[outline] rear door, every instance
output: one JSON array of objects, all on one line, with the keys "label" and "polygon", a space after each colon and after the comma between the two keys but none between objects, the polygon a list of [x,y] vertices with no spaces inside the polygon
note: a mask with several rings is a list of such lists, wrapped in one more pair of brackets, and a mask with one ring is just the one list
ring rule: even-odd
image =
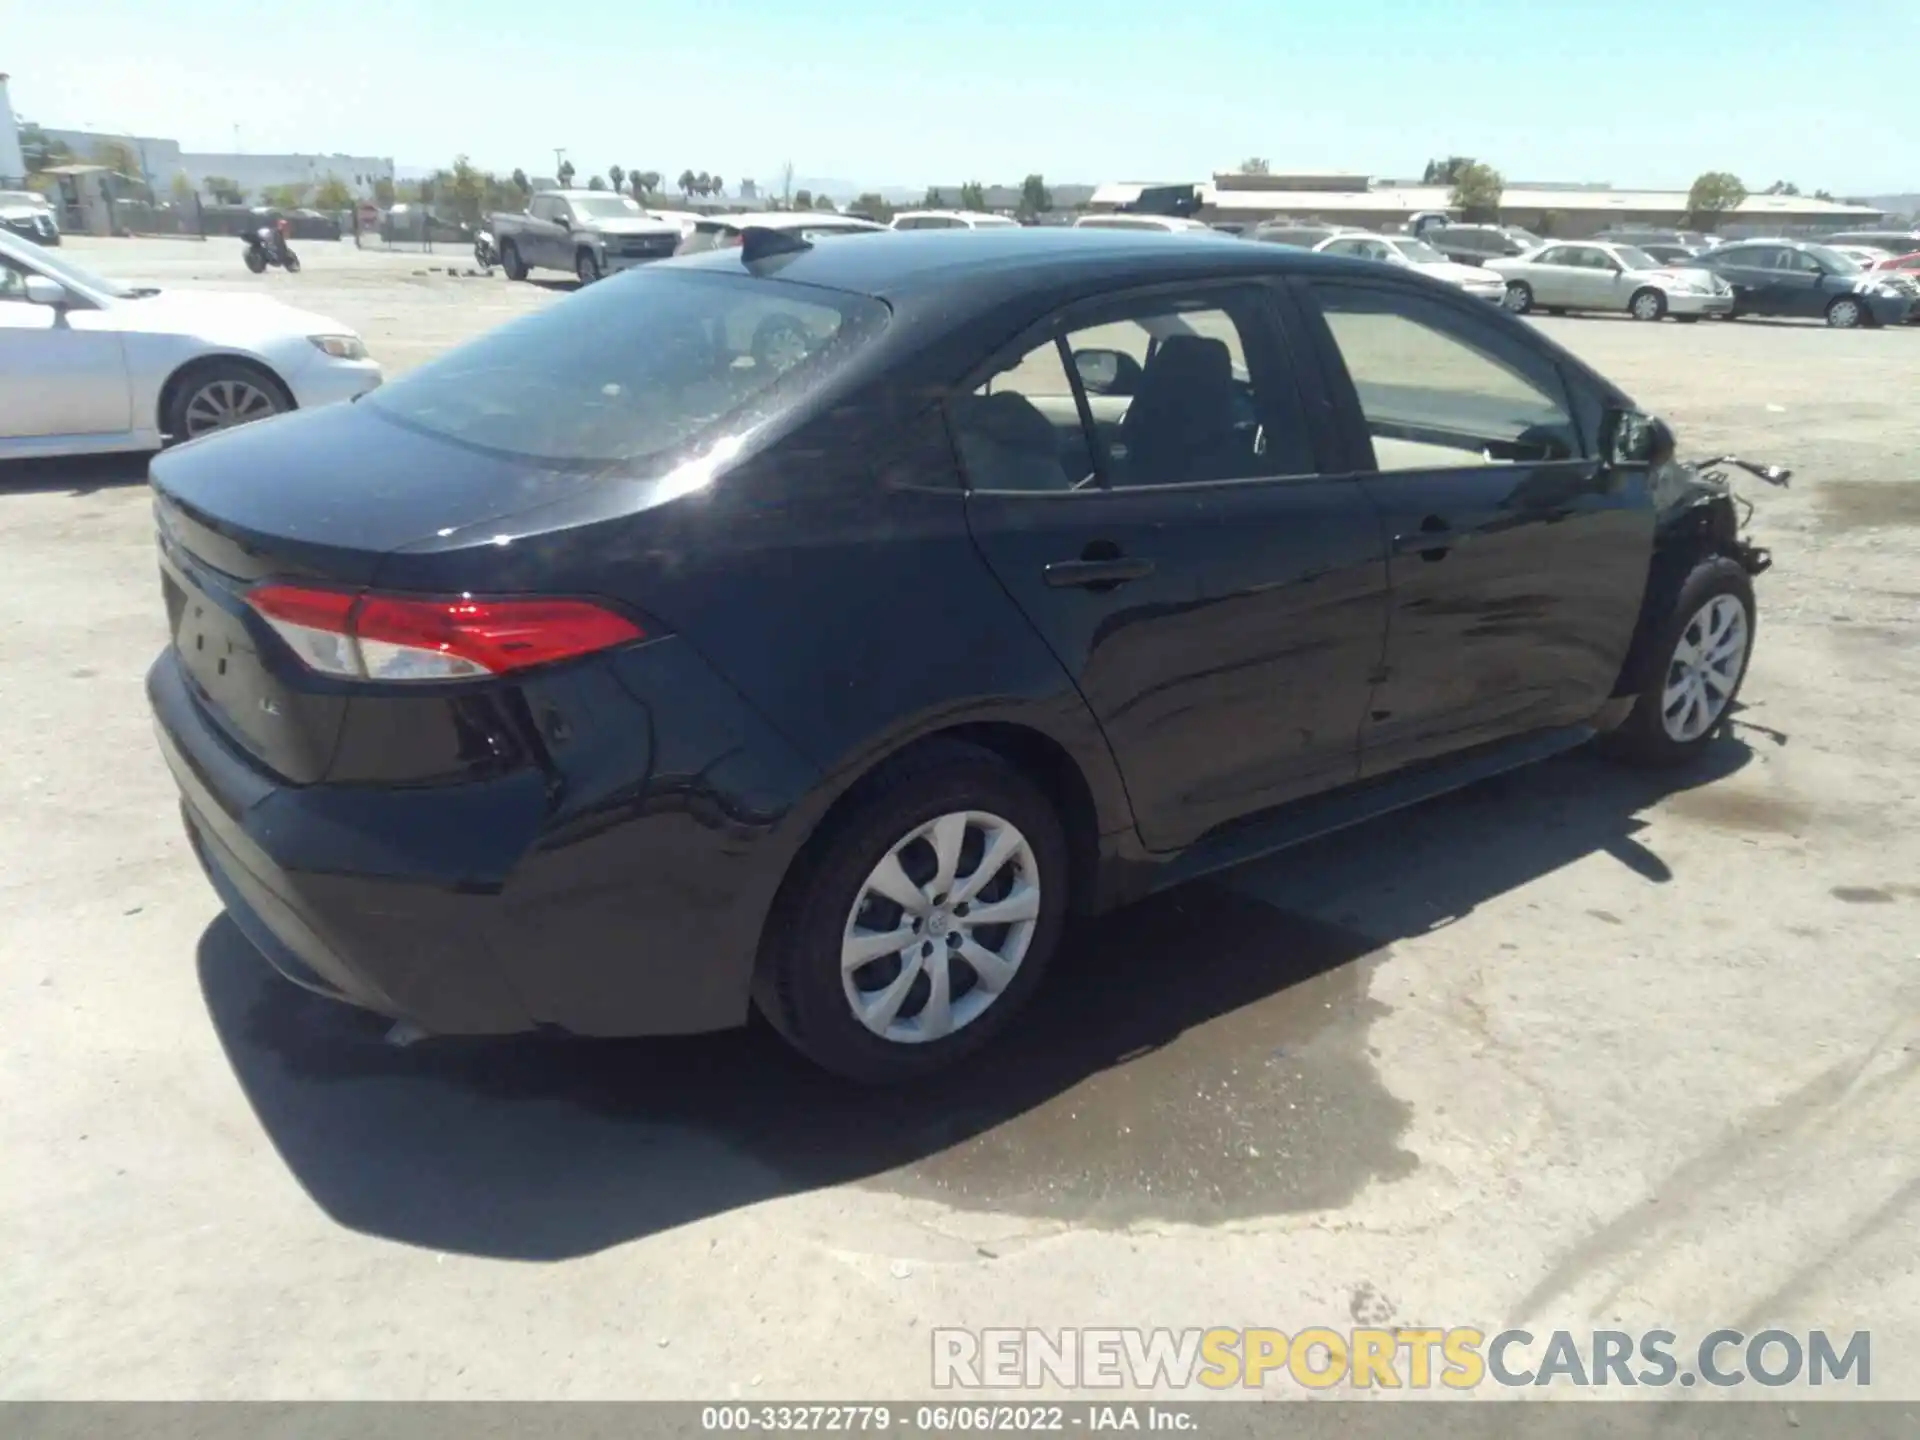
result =
[{"label": "rear door", "polygon": [[1385,557],[1379,518],[1354,477],[1328,472],[1325,428],[1310,425],[1291,346],[1271,307],[1289,303],[1262,285],[1232,283],[1129,293],[1062,311],[1007,349],[948,408],[969,483],[969,524],[983,556],[1070,673],[1104,730],[1122,771],[1143,841],[1154,850],[1175,850],[1228,820],[1354,779],[1361,718],[1386,622]]},{"label": "rear door", "polygon": [[1634,629],[1651,555],[1652,516],[1642,476],[1611,471],[1595,459],[1598,399],[1577,396],[1551,355],[1493,315],[1389,283],[1303,283],[1302,297],[1316,309],[1340,415],[1389,539],[1392,612],[1384,665],[1370,699],[1362,753],[1363,775],[1375,775],[1527,731],[1591,719],[1610,695]]},{"label": "rear door", "polygon": [[1745,245],[1727,248],[1713,255],[1712,268],[1724,277],[1734,292],[1737,309],[1744,313],[1765,315],[1782,313],[1778,307],[1784,298],[1775,290],[1781,273],[1775,266],[1783,247],[1764,245]]}]

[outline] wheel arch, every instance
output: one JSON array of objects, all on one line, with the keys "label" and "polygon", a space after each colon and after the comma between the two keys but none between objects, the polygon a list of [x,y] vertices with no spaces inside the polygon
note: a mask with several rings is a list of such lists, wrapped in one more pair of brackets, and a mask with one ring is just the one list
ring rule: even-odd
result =
[{"label": "wheel arch", "polygon": [[222,350],[197,354],[178,364],[169,374],[158,390],[154,416],[156,430],[164,437],[167,433],[169,411],[183,388],[199,374],[221,366],[231,366],[248,370],[272,384],[285,400],[289,411],[300,408],[291,387],[274,367],[256,356],[239,351]]},{"label": "wheel arch", "polygon": [[1629,649],[1612,694],[1616,698],[1639,694],[1650,680],[1650,669],[1664,658],[1657,653],[1660,633],[1689,576],[1702,561],[1719,555],[1736,561],[1754,575],[1767,566],[1766,556],[1740,539],[1738,517],[1730,496],[1717,495],[1683,511],[1657,534],[1642,603]]}]

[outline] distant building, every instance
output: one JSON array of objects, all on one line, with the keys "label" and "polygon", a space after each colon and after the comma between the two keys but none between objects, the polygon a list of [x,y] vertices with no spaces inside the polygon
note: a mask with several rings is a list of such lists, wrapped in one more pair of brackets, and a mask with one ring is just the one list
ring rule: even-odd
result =
[{"label": "distant building", "polygon": [[372,198],[377,181],[397,178],[393,158],[326,154],[279,154],[187,152],[171,139],[98,132],[46,128],[49,138],[63,142],[80,160],[95,161],[105,146],[123,149],[138,166],[146,183],[162,196],[172,187],[176,176],[184,176],[188,184],[203,194],[208,176],[232,181],[254,201],[269,187],[306,184],[314,187],[331,177],[338,177],[357,198]]},{"label": "distant building", "polygon": [[4,73],[0,73],[0,185],[16,186],[24,183],[26,168],[20,141],[18,125],[10,104],[7,85],[9,77]]},{"label": "distant building", "polygon": [[[1203,220],[1250,223],[1271,219],[1310,219],[1378,230],[1400,224],[1421,211],[1450,211],[1450,186],[1379,180],[1357,174],[1312,172],[1258,175],[1218,173],[1198,186]],[[1499,206],[1500,220],[1546,235],[1578,238],[1618,225],[1683,226],[1688,211],[1686,191],[1621,190],[1605,184],[1548,182],[1506,187]],[[1723,219],[1720,229],[1832,230],[1876,223],[1885,212],[1870,206],[1783,195],[1753,195]],[[1142,186],[1104,185],[1094,196],[1094,208],[1120,209]]]},{"label": "distant building", "polygon": [[[983,186],[986,210],[993,212],[1009,212],[1018,210],[1024,202],[1020,186],[995,184]],[[1087,204],[1095,194],[1097,187],[1080,184],[1050,184],[1048,188],[1056,209],[1076,209]],[[930,187],[925,203],[927,208],[950,209],[960,208],[961,185],[940,185]]]}]

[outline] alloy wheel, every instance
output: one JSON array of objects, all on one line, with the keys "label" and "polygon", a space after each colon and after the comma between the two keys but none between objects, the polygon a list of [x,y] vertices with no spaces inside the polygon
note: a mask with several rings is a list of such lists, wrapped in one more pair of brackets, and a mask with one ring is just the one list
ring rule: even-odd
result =
[{"label": "alloy wheel", "polygon": [[257,385],[242,379],[220,379],[205,384],[191,397],[184,410],[186,435],[190,438],[268,417],[277,413],[279,408],[273,397]]},{"label": "alloy wheel", "polygon": [[955,811],[922,823],[894,844],[870,872],[851,908],[841,944],[843,992],[856,1019],[872,1034],[893,1043],[924,1043],[950,1035],[978,1019],[1012,982],[1032,942],[1041,909],[1040,877],[1032,846],[1018,828],[1000,816],[980,811]]},{"label": "alloy wheel", "polygon": [[1662,725],[1668,737],[1684,745],[1702,737],[1722,718],[1741,679],[1747,656],[1749,624],[1746,608],[1734,594],[1718,594],[1701,607],[1684,628],[1669,663],[1661,704]]}]

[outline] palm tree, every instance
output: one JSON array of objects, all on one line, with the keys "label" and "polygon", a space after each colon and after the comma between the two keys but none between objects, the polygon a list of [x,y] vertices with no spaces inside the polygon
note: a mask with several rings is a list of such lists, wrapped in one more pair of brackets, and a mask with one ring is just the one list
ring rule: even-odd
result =
[{"label": "palm tree", "polygon": [[684,195],[690,196],[696,188],[696,175],[691,169],[684,169],[678,179],[678,187]]},{"label": "palm tree", "polygon": [[612,189],[616,192],[623,191],[626,171],[618,164],[614,164],[609,167],[608,176]]}]

